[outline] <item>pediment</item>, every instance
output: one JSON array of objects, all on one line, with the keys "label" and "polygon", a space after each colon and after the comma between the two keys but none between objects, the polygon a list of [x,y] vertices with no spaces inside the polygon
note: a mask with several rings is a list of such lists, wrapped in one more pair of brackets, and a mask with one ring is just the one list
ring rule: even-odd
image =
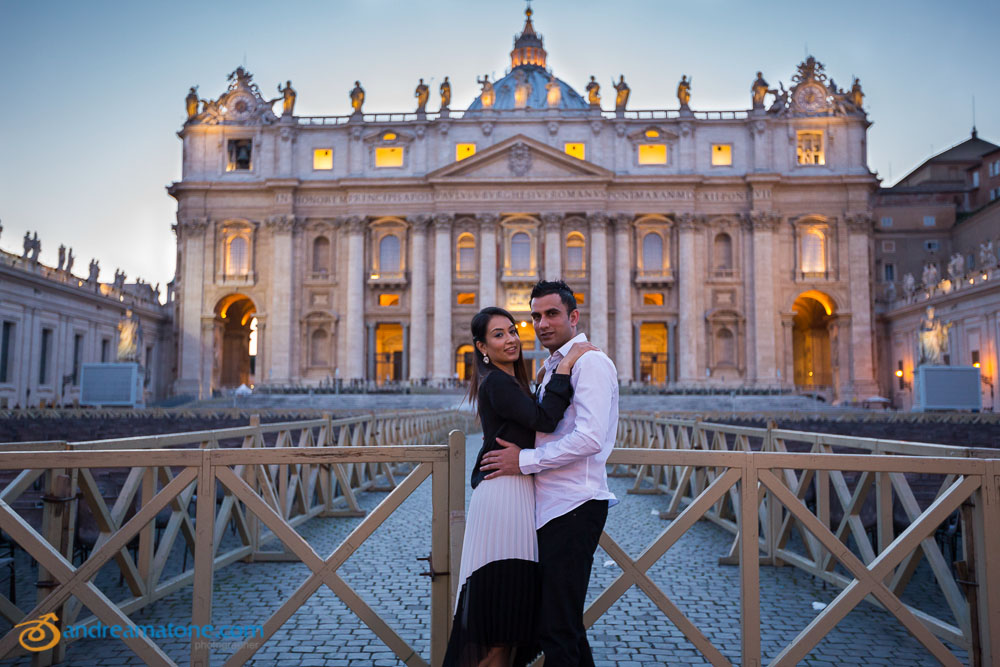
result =
[{"label": "pediment", "polygon": [[513,180],[536,181],[567,180],[579,181],[608,180],[613,178],[612,172],[588,161],[576,158],[522,134],[518,134],[461,161],[450,164],[428,174],[428,182],[443,182],[508,181]]}]

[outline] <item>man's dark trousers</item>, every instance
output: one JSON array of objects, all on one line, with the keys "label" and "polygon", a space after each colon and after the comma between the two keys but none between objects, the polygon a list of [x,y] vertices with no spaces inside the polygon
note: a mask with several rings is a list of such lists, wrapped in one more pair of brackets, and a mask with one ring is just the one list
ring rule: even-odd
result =
[{"label": "man's dark trousers", "polygon": [[584,605],[595,552],[607,518],[608,500],[590,500],[568,513],[551,520],[537,531],[542,588],[539,619],[540,643],[545,656],[545,667],[592,667],[594,663],[583,622]]}]

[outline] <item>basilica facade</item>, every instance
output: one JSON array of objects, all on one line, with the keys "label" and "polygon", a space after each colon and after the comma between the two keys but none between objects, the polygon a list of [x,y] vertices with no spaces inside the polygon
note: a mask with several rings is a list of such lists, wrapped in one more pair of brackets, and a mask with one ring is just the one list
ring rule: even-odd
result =
[{"label": "basilica facade", "polygon": [[700,111],[685,77],[677,87],[677,109],[632,110],[625,77],[603,95],[593,76],[583,95],[555,76],[529,10],[522,32],[516,36],[508,73],[497,81],[480,80],[481,95],[454,110],[447,80],[434,92],[420,80],[415,112],[369,113],[360,82],[350,94],[354,112],[348,116],[304,117],[294,115],[296,92],[288,81],[277,100],[265,100],[249,72],[238,68],[217,100],[199,100],[192,88],[183,129],[183,177],[168,189],[177,202],[176,393],[207,396],[214,390],[241,384],[300,385],[340,382],[445,384],[464,378],[471,359],[470,318],[484,305],[504,306],[518,318],[527,356],[536,364],[545,354],[530,329],[528,293],[538,279],[564,278],[579,298],[582,329],[615,360],[621,383],[687,388],[802,390],[843,401],[876,393],[871,196],[879,184],[866,165],[867,118],[859,81],[845,92],[811,56],[776,88],[748,71],[747,110]]}]

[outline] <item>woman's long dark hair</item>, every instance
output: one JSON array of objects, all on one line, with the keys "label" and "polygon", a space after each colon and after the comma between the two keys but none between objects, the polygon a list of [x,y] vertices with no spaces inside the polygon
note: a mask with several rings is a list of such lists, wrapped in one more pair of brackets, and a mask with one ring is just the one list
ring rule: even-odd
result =
[{"label": "woman's long dark hair", "polygon": [[[491,361],[489,364],[485,363],[483,355],[475,344],[479,342],[486,343],[485,339],[489,322],[493,317],[498,315],[507,318],[512,324],[517,325],[514,317],[507,311],[498,307],[486,307],[474,316],[471,322],[471,331],[473,339],[473,351],[475,359],[471,373],[468,399],[472,405],[476,404],[479,386],[488,373],[499,370]],[[529,374],[523,356],[523,350],[519,350],[518,358],[513,365],[515,378],[524,391],[530,394]]]}]

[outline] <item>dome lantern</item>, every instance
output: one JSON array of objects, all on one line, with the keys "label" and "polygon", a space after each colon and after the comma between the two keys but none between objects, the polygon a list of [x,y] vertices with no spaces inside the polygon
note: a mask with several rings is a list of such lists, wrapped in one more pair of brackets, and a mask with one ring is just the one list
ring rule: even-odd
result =
[{"label": "dome lantern", "polygon": [[515,68],[531,64],[545,69],[547,53],[543,47],[543,39],[535,32],[532,21],[533,10],[529,6],[525,11],[526,20],[521,34],[515,37],[514,48],[511,53],[511,67]]}]

